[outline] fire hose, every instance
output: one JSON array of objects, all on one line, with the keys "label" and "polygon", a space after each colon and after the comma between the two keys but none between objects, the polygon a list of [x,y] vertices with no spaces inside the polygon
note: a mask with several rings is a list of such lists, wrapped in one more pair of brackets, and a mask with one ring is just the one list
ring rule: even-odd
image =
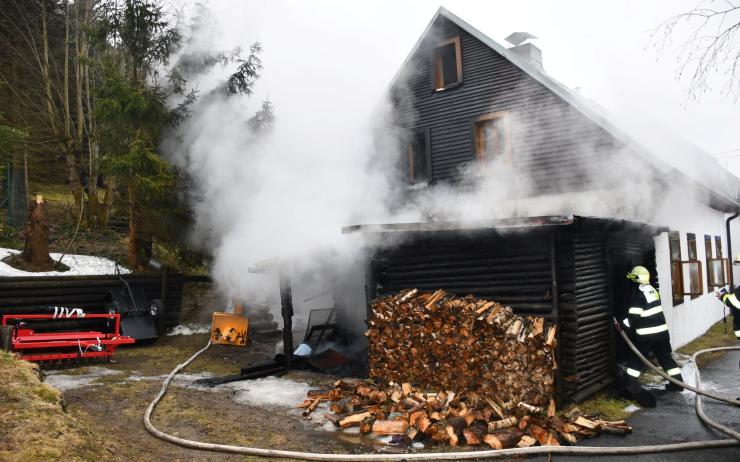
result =
[{"label": "fire hose", "polygon": [[[475,451],[390,454],[331,454],[283,450],[201,442],[178,437],[161,431],[152,424],[151,417],[156,406],[165,394],[169,385],[177,374],[211,346],[210,340],[204,348],[198,351],[186,361],[179,365],[166,377],[158,394],[147,407],[144,416],[144,425],[148,432],[159,439],[187,448],[265,457],[274,457],[320,461],[364,461],[441,460],[457,460],[552,454],[577,455],[629,455],[687,451],[692,450],[726,448],[740,445],[740,433],[708,418],[702,408],[701,395],[740,407],[740,401],[722,396],[700,389],[700,373],[696,367],[696,387],[674,379],[655,366],[641,354],[615,320],[619,333],[633,352],[650,369],[672,382],[697,394],[696,403],[696,412],[700,419],[709,426],[732,437],[731,439],[708,440],[691,442],[618,447],[590,447],[546,446]],[[740,346],[713,348],[697,351],[692,357],[692,361],[696,362],[697,356],[714,351],[740,350]]]}]

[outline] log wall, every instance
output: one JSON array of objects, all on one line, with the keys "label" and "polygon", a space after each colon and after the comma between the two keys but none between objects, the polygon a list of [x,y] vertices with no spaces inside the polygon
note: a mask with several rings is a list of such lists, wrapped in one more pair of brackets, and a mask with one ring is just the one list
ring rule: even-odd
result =
[{"label": "log wall", "polygon": [[[105,275],[101,276],[65,276],[43,277],[8,277],[0,278],[0,316],[12,313],[16,314],[33,313],[40,307],[58,306],[79,307],[89,312],[103,312],[104,308],[103,304],[106,293],[111,290],[118,290],[123,287],[120,279],[114,275]],[[170,274],[167,278],[166,288],[164,328],[168,328],[179,324],[183,282],[188,279],[182,275]],[[122,276],[133,289],[143,289],[148,298],[160,298],[162,291],[162,279],[160,275],[148,275],[134,274]]]}]

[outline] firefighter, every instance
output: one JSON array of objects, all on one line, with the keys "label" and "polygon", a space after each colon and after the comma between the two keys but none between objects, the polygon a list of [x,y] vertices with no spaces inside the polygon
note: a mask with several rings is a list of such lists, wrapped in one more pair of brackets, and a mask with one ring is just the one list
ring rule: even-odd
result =
[{"label": "firefighter", "polygon": [[[646,357],[652,352],[665,372],[676,380],[683,381],[680,369],[673,358],[669,334],[658,291],[650,285],[650,273],[644,266],[635,266],[627,275],[627,279],[636,283],[633,290],[627,316],[622,323],[632,332],[633,342],[642,355]],[[645,367],[637,356],[633,354],[628,361],[626,370],[627,387],[629,391],[643,391],[639,385],[638,380]],[[678,391],[684,388],[669,381],[665,388],[669,391]]]},{"label": "firefighter", "polygon": [[[733,327],[735,338],[740,340],[740,285],[738,285],[731,294],[724,287],[716,296],[728,307],[729,307],[733,317]],[[734,259],[734,265],[740,265],[740,253]]]}]

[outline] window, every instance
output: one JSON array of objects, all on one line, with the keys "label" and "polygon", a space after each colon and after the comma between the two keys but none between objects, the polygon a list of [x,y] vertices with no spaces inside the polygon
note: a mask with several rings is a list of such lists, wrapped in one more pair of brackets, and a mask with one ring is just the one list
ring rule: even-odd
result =
[{"label": "window", "polygon": [[715,236],[715,246],[716,258],[721,258],[723,257],[722,252],[722,244],[721,237],[719,236]]},{"label": "window", "polygon": [[712,268],[710,262],[713,258],[712,247],[712,237],[709,235],[704,235],[705,254],[706,264],[707,264],[706,269],[707,282],[709,290],[711,290],[711,286],[712,278],[710,273]]},{"label": "window", "polygon": [[[684,291],[684,295],[690,295],[692,299],[700,296],[703,292],[703,282],[702,277],[701,262],[697,257],[696,236],[692,233],[687,233],[687,246],[689,260],[681,262],[683,275]],[[686,291],[686,287],[688,287],[689,291]]]},{"label": "window", "polygon": [[683,295],[683,275],[681,261],[680,239],[678,233],[669,233],[669,242],[671,262],[672,295],[674,306],[683,303],[684,300]]},{"label": "window", "polygon": [[409,182],[413,184],[429,181],[431,174],[431,157],[429,147],[429,129],[423,129],[415,132],[412,136],[407,148],[407,169]]},{"label": "window", "polygon": [[484,115],[475,120],[474,126],[475,150],[477,160],[482,161],[492,161],[504,158],[511,161],[511,149],[508,110]]},{"label": "window", "polygon": [[444,41],[434,49],[432,65],[433,71],[433,90],[439,91],[459,85],[462,81],[462,66],[460,44],[460,38],[458,36]]},{"label": "window", "polygon": [[[728,259],[722,257],[722,248],[720,236],[715,236],[715,258],[707,257],[707,282],[709,290],[722,287],[728,284],[729,263]],[[706,239],[709,236],[705,236]],[[711,252],[707,255],[711,255]]]}]

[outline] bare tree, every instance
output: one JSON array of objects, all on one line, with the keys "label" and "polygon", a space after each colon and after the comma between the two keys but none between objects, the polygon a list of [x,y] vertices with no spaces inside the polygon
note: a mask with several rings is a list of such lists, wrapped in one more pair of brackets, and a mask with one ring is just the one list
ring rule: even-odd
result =
[{"label": "bare tree", "polygon": [[679,55],[676,79],[689,78],[688,99],[697,100],[711,88],[710,82],[715,75],[719,75],[723,82],[721,92],[724,97],[729,97],[735,103],[740,96],[740,45],[738,35],[740,28],[740,8],[734,0],[709,0],[701,3],[689,11],[671,17],[656,28],[652,34],[652,39],[662,52],[688,30],[688,36],[680,41],[678,48]]}]

